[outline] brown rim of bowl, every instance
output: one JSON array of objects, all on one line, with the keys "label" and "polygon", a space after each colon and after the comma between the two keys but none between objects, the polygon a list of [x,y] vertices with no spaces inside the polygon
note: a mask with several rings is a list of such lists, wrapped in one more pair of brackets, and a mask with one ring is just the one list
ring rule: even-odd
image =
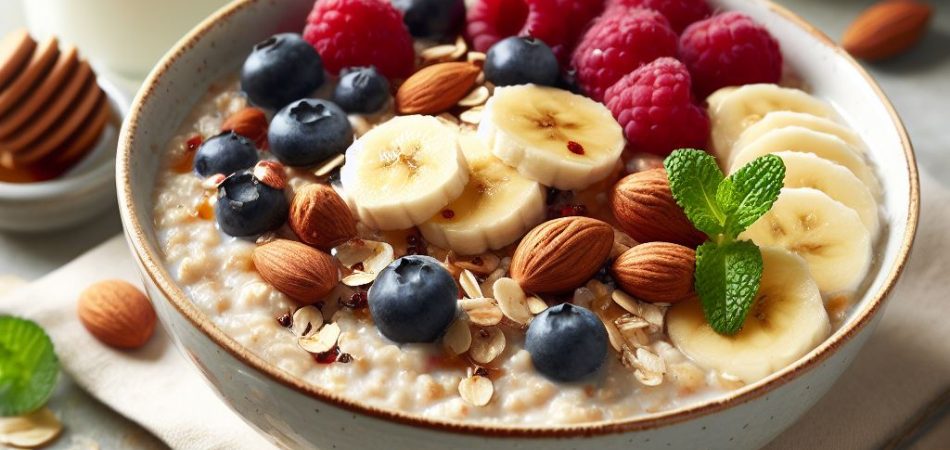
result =
[{"label": "brown rim of bowl", "polygon": [[823,362],[838,348],[848,342],[870,322],[880,308],[904,269],[915,235],[919,211],[919,180],[914,152],[905,128],[894,107],[878,85],[860,65],[826,35],[794,13],[769,1],[765,2],[769,9],[801,28],[846,59],[872,88],[886,109],[899,134],[908,168],[909,200],[906,228],[898,255],[886,278],[884,285],[874,296],[870,304],[856,320],[838,330],[801,360],[759,381],[736,390],[724,397],[663,412],[644,415],[629,419],[593,422],[579,425],[548,427],[509,426],[436,419],[366,405],[310,385],[268,363],[246,349],[211,323],[186,297],[160,262],[156,251],[147,244],[142,224],[134,214],[129,174],[133,140],[141,107],[155,93],[154,84],[180,56],[216,24],[258,0],[241,0],[223,8],[202,22],[177,43],[149,75],[135,99],[121,136],[117,167],[120,212],[126,225],[125,230],[136,258],[145,269],[145,274],[179,312],[210,339],[237,359],[284,386],[331,405],[378,419],[441,431],[493,437],[524,437],[547,438],[582,437],[651,429],[670,425],[715,412],[756,399],[783,385]]}]

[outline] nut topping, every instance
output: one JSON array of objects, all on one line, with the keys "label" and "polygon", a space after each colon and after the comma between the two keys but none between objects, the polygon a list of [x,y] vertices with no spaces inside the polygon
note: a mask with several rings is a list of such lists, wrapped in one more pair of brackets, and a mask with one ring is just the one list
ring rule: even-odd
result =
[{"label": "nut topping", "polygon": [[344,200],[331,187],[320,184],[312,184],[297,190],[292,201],[288,222],[291,228],[301,241],[327,251],[357,236],[356,222]]},{"label": "nut topping", "polygon": [[524,292],[515,280],[508,278],[501,278],[494,283],[493,288],[494,295],[503,314],[509,319],[521,325],[527,324],[531,319],[533,315],[528,308],[527,299]]},{"label": "nut topping", "polygon": [[458,388],[460,395],[464,401],[474,406],[486,406],[490,401],[494,391],[492,381],[486,377],[478,375],[472,375],[472,376],[462,379]]},{"label": "nut topping", "polygon": [[480,285],[472,272],[466,269],[462,271],[462,272],[459,278],[459,282],[466,295],[470,298],[477,298],[484,297]]},{"label": "nut topping", "polygon": [[465,62],[447,62],[428,66],[418,71],[408,78],[399,88],[395,96],[396,110],[399,114],[437,114],[447,110],[454,105],[470,91],[478,75],[481,71],[479,67]]},{"label": "nut topping", "polygon": [[504,316],[498,304],[494,299],[488,298],[476,298],[474,299],[463,299],[459,301],[459,305],[466,313],[473,324],[481,326],[491,326],[499,324]]},{"label": "nut topping", "polygon": [[459,355],[468,351],[472,344],[472,335],[467,321],[463,317],[458,317],[448,328],[443,338],[443,343],[450,352],[454,355]]},{"label": "nut topping", "polygon": [[506,349],[506,338],[504,333],[499,327],[487,327],[474,334],[469,351],[469,354],[474,361],[480,364],[488,364],[497,358]]},{"label": "nut topping", "polygon": [[580,216],[572,216],[553,220],[543,223],[532,230],[524,237],[513,255],[510,269],[511,275],[527,292],[554,293],[573,290],[589,280],[600,268],[608,257],[613,245],[614,235],[612,227],[602,221]]},{"label": "nut topping", "polygon": [[695,254],[693,249],[679,245],[661,242],[651,242],[638,245],[625,252],[616,259],[610,268],[611,274],[623,290],[646,301],[654,303],[675,303],[695,296],[694,286]]},{"label": "nut topping", "polygon": [[264,280],[270,283],[279,291],[301,304],[312,304],[333,291],[339,279],[338,268],[330,255],[299,242],[282,239],[278,239],[255,248],[253,255],[254,266]]},{"label": "nut topping", "polygon": [[301,348],[310,353],[315,354],[325,353],[331,350],[336,346],[341,333],[340,326],[334,323],[327,324],[314,334],[302,337],[298,339],[298,344]]},{"label": "nut topping", "polygon": [[693,247],[705,241],[706,236],[694,227],[673,197],[665,169],[659,168],[628,175],[616,183],[609,194],[610,207],[617,222],[628,235],[638,242],[648,242],[659,241],[676,243],[686,246]]},{"label": "nut topping", "polygon": [[321,311],[312,305],[308,305],[298,309],[293,315],[292,326],[292,330],[295,336],[300,337],[307,337],[317,332],[324,325],[324,319]]},{"label": "nut topping", "polygon": [[287,179],[284,166],[277,162],[264,160],[257,163],[253,169],[253,177],[263,184],[268,186],[274,189],[281,190],[286,187]]}]

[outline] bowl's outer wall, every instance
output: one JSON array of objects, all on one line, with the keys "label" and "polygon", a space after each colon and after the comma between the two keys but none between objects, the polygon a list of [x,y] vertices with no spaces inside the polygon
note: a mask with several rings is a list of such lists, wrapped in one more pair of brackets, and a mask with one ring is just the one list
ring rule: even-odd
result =
[{"label": "bowl's outer wall", "polygon": [[[164,325],[187,356],[194,362],[221,397],[251,424],[282,446],[293,448],[404,448],[423,449],[512,447],[525,449],[616,448],[754,448],[765,444],[812,406],[850,363],[871,332],[880,314],[842,345],[832,342],[850,330],[849,324],[873,306],[876,296],[868,294],[836,336],[805,357],[824,359],[818,364],[804,371],[788,369],[729,397],[751,392],[730,407],[707,415],[704,411],[719,409],[716,403],[658,420],[610,424],[610,430],[635,430],[627,433],[594,431],[587,436],[535,438],[521,431],[515,438],[500,430],[486,436],[431,426],[410,426],[403,421],[382,420],[302,393],[242,361],[254,358],[221,346],[195,325],[196,308],[186,301],[177,305],[167,297],[183,295],[169,282],[171,276],[155,260],[135,251],[140,244],[149,248],[151,255],[160,255],[150,219],[155,180],[167,140],[213,81],[236,70],[253,44],[278,31],[299,31],[313,0],[246,0],[218,15],[203,37],[178,49],[176,58],[157,79],[154,73],[136,103],[140,105],[135,123],[126,123],[121,141],[134,140],[134,148],[126,149],[128,169],[123,180],[120,166],[120,205],[124,226],[145,276],[145,284]],[[884,186],[884,200],[889,226],[869,287],[871,294],[884,290],[901,254],[909,218],[913,167],[909,166],[902,149],[902,133],[877,93],[851,61],[801,27],[771,11],[769,4],[739,0],[717,1],[723,8],[743,10],[766,24],[781,40],[786,59],[801,75],[809,89],[836,104],[871,146]],[[217,331],[216,340],[230,341]],[[757,387],[768,384],[759,396]]]}]

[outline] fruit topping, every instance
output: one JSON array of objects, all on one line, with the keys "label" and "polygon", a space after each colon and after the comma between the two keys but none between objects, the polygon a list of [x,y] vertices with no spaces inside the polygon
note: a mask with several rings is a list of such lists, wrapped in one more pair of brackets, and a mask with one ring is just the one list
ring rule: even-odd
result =
[{"label": "fruit topping", "polygon": [[544,189],[539,183],[522,177],[514,168],[506,165],[491,154],[474,134],[463,134],[459,141],[469,168],[469,181],[461,195],[429,220],[418,226],[427,241],[440,247],[452,250],[459,254],[466,255],[480,254],[490,249],[499,249],[516,241],[544,218]]},{"label": "fruit topping", "polygon": [[665,169],[659,168],[638,172],[627,176],[616,183],[610,191],[609,204],[618,225],[636,241],[644,243],[657,241],[681,244],[692,248],[697,246],[706,240],[706,236],[693,226],[673,197]]},{"label": "fruit topping", "polygon": [[458,288],[452,276],[436,259],[426,256],[413,255],[397,259],[378,275],[368,294],[369,310],[376,325],[384,336],[398,343],[423,342],[432,342],[444,333],[456,316],[458,296]]},{"label": "fruit topping", "polygon": [[258,162],[258,151],[253,142],[247,138],[232,131],[224,132],[205,141],[199,146],[194,158],[194,170],[200,177],[206,177],[216,174],[223,174],[228,175],[241,170],[250,168]]},{"label": "fruit topping", "polygon": [[675,56],[677,51],[677,36],[663,16],[655,11],[635,9],[613,9],[595,21],[581,39],[572,56],[572,67],[576,70],[575,79],[581,90],[595,100],[602,101],[606,90],[618,80],[641,66],[663,56]]},{"label": "fruit topping", "polygon": [[332,102],[316,99],[301,99],[290,104],[279,111],[272,120],[268,134],[268,140],[272,153],[283,163],[290,166],[301,167],[311,166],[344,152],[353,141],[353,131],[345,112]]},{"label": "fruit topping", "polygon": [[481,71],[477,66],[464,62],[449,62],[432,65],[424,68],[415,73],[401,85],[395,96],[395,109],[400,114],[436,114],[448,110],[463,98],[470,92]]},{"label": "fruit topping", "polygon": [[722,87],[758,83],[777,83],[781,77],[783,60],[778,43],[765,28],[746,15],[738,12],[728,12],[691,24],[680,37],[680,58],[688,68],[694,79],[694,89],[701,98]]},{"label": "fruit topping", "polygon": [[357,236],[356,222],[344,200],[330,186],[319,184],[312,184],[296,190],[290,209],[289,225],[301,241],[327,251]]},{"label": "fruit topping", "polygon": [[663,15],[669,22],[673,30],[677,33],[681,33],[686,27],[694,22],[707,18],[712,12],[710,7],[705,0],[608,0],[608,10],[614,8],[632,8],[651,9],[656,11]]},{"label": "fruit topping", "polygon": [[353,144],[347,151],[345,164],[341,170],[341,183],[346,196],[355,206],[359,219],[372,228],[384,230],[398,230],[410,228],[428,220],[461,195],[469,179],[469,170],[459,146],[458,131],[443,124],[436,117],[412,115],[396,117],[372,129]]},{"label": "fruit topping", "polygon": [[[605,106],[586,97],[555,88],[533,85],[520,85],[496,88],[493,97],[486,103],[478,134],[497,157],[517,170],[525,177],[563,190],[582,189],[605,178],[615,169],[624,145],[622,130]],[[571,150],[578,145],[583,149],[583,155]]]},{"label": "fruit topping", "polygon": [[415,62],[415,57],[412,37],[403,21],[402,14],[387,1],[375,0],[323,0],[315,2],[302,36],[321,54],[327,70],[333,75],[348,67],[374,66],[389,79],[402,79],[411,75]]},{"label": "fruit topping", "polygon": [[544,375],[555,380],[568,382],[582,379],[594,373],[603,365],[607,352],[607,332],[602,322],[589,309],[568,303],[563,303],[545,310],[531,321],[526,334],[525,347],[531,356],[535,368]]},{"label": "fruit topping", "polygon": [[262,149],[266,148],[267,140],[268,120],[265,113],[260,109],[252,107],[246,107],[229,116],[223,123],[221,128],[221,132],[232,131],[253,141],[258,148]]},{"label": "fruit topping", "polygon": [[348,69],[344,71],[333,93],[333,101],[341,108],[348,113],[362,113],[367,114],[379,111],[390,98],[390,89],[388,80],[374,68],[373,66]]},{"label": "fruit topping", "polygon": [[582,285],[594,276],[607,259],[613,246],[614,236],[613,228],[607,223],[595,219],[575,216],[548,221],[532,229],[520,242],[513,255],[510,270],[511,276],[524,290],[534,293],[558,293],[572,290]]},{"label": "fruit topping", "polygon": [[[302,243],[283,239],[278,239],[255,248],[253,254],[254,266],[264,280],[299,304],[306,305],[313,304],[329,294],[336,287],[339,280],[338,269],[332,256]],[[315,324],[315,329],[321,324]]]},{"label": "fruit topping", "polygon": [[699,364],[738,378],[747,383],[753,383],[786,366],[809,352],[831,333],[831,325],[818,289],[804,260],[781,249],[765,247],[761,249],[763,269],[760,284],[753,298],[751,309],[741,329],[733,336],[722,336],[708,325],[699,301],[687,300],[674,305],[667,314],[667,331],[671,340],[680,351]]},{"label": "fruit topping", "polygon": [[530,37],[510,37],[502,40],[491,47],[486,56],[484,70],[486,79],[497,86],[503,86],[532,83],[542,85],[552,86],[557,83],[559,75],[559,67],[557,59],[552,51],[543,41]]},{"label": "fruit topping", "polygon": [[672,58],[660,58],[623,77],[605,92],[605,103],[619,123],[623,126],[629,148],[638,151],[666,155],[677,148],[694,147],[703,148],[709,136],[709,121],[704,110],[691,102],[691,76],[683,64]]},{"label": "fruit topping", "polygon": [[215,215],[221,230],[231,236],[244,237],[251,237],[278,228],[286,221],[289,208],[287,199],[283,190],[278,190],[268,186],[255,178],[251,170],[246,170],[229,175],[218,187],[218,199],[215,205]]},{"label": "fruit topping", "polygon": [[253,104],[274,110],[278,109],[291,102],[309,95],[323,84],[325,75],[321,56],[296,33],[281,33],[273,36],[255,45],[251,53],[245,61],[241,71],[241,88]]},{"label": "fruit topping", "polygon": [[392,0],[393,7],[403,12],[403,19],[413,37],[440,40],[454,37],[460,30],[464,22],[466,9],[464,0]]}]

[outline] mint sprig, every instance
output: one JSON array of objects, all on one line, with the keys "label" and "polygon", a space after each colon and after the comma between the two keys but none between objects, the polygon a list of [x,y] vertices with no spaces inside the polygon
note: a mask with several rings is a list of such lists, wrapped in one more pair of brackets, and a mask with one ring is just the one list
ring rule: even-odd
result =
[{"label": "mint sprig", "polygon": [[785,169],[782,159],[774,155],[765,155],[754,160],[729,177],[725,177],[716,163],[715,158],[703,151],[692,149],[681,149],[673,152],[664,162],[673,196],[694,226],[710,238],[696,250],[695,287],[707,321],[717,333],[731,335],[739,331],[751,307],[761,281],[762,271],[762,259],[760,249],[750,241],[738,240],[738,235],[771,209],[784,183]]},{"label": "mint sprig", "polygon": [[35,322],[9,316],[0,316],[0,416],[15,416],[29,413],[43,406],[49,398],[55,387],[59,372],[59,363],[54,351],[52,342],[43,330]]}]

